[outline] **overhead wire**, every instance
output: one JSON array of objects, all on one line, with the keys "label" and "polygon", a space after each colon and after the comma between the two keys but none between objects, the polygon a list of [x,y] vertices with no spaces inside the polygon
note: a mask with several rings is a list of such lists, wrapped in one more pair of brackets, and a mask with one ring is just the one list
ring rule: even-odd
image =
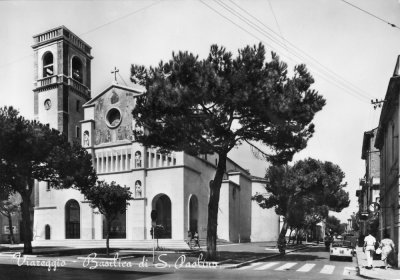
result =
[{"label": "overhead wire", "polygon": [[[114,23],[121,20],[133,15],[142,11],[158,4],[162,2],[164,0],[158,0],[158,1],[151,3],[151,4],[137,10],[135,10],[127,14],[114,19],[98,26],[85,32],[78,34],[78,36],[84,36],[88,34],[98,30],[106,26]],[[16,60],[0,65],[0,69],[8,66],[13,64],[30,57],[33,57],[33,54],[31,54],[16,59]]]},{"label": "overhead wire", "polygon": [[269,3],[270,8],[275,20],[280,36],[282,39],[286,49],[287,51],[287,47],[285,41],[286,41],[283,35],[283,33],[281,29],[280,25],[277,18],[272,5],[270,0],[268,0],[268,5]]},{"label": "overhead wire", "polygon": [[[252,22],[247,19],[249,18],[244,17],[240,14],[239,14],[231,8],[226,6],[222,1],[216,0],[215,4],[216,3],[221,6],[229,12],[243,21],[252,28],[259,32],[273,42],[279,46],[284,47],[281,42],[266,32],[258,26]],[[203,2],[205,1],[199,0],[204,4],[217,13],[237,26],[246,32],[262,42],[276,51],[280,51],[268,43],[264,40],[261,39],[250,32],[246,29],[236,23],[229,18],[222,14],[218,11]],[[349,89],[342,85],[338,84],[337,80],[335,86],[342,88],[344,90],[348,91],[349,94],[358,99],[365,102],[371,97],[359,96],[361,94],[355,95],[351,90],[349,93]],[[290,56],[284,56],[288,59],[293,62],[298,63],[298,61],[296,61]],[[300,56],[292,51],[288,50],[290,54],[291,54],[299,58]],[[325,77],[320,72],[321,77],[330,82],[332,81],[329,78]]]},{"label": "overhead wire", "polygon": [[[243,17],[241,14],[239,14],[231,8],[230,7],[226,7],[226,5],[220,1],[217,0],[217,4],[218,4],[224,8],[254,29],[261,33],[279,46],[284,48],[284,45],[278,40],[272,36],[268,33],[267,33],[253,22],[249,21],[248,18]],[[328,74],[324,73],[316,73],[329,82],[332,82],[331,78],[332,79],[336,82],[336,86],[341,88],[344,90],[348,91],[348,93],[361,100],[365,102],[371,98],[369,97],[363,96],[363,95],[357,92],[356,91],[354,95],[354,89],[353,91],[349,91],[348,87],[335,77],[329,77],[329,73]],[[288,50],[290,54],[295,56],[303,60],[305,58],[300,55],[293,52],[293,50]],[[291,61],[298,62],[293,60],[290,56],[287,56]]]},{"label": "overhead wire", "polygon": [[[323,67],[327,69],[326,71],[330,71],[339,77],[333,77],[335,81],[335,85],[347,91],[352,96],[361,100],[365,102],[371,98],[366,96],[361,89],[358,90],[362,92],[361,93],[354,89],[351,89],[346,85],[342,83],[344,82],[337,79],[341,79],[345,82],[350,83],[353,87],[357,87],[336,74],[326,67],[320,63],[314,58],[310,56],[303,51],[299,49],[287,40],[282,36],[278,36],[286,42],[296,49],[304,53],[319,64]],[[245,28],[209,5],[202,0],[199,1],[204,4],[216,13],[227,20],[247,33],[252,36],[259,40],[259,36],[257,36],[250,32]],[[238,17],[248,25],[268,38],[275,43],[282,47],[282,44],[279,44],[276,39],[272,38],[268,32],[258,30],[261,29],[251,21],[249,24],[249,19],[247,18],[244,19],[242,14],[241,16],[235,15]],[[254,144],[250,142],[246,142],[249,144],[253,154],[258,155],[259,159],[261,154],[263,158],[268,157],[268,155]],[[324,77],[320,74],[327,81],[332,83],[331,76],[330,78]],[[230,9],[225,6],[225,10],[230,10],[231,14],[234,14],[231,9]],[[221,7],[221,1],[216,0]],[[294,55],[296,53],[290,52]],[[298,58],[299,56],[297,53],[296,55]],[[265,43],[263,39],[261,41]],[[338,84],[339,81],[342,84]],[[265,45],[270,45],[269,43]]]},{"label": "overhead wire", "polygon": [[399,27],[392,23],[371,13],[351,3],[347,1],[343,0],[340,0],[343,2],[355,8],[356,9],[360,10],[360,11],[369,15],[389,25],[394,28],[400,29]]},{"label": "overhead wire", "polygon": [[[362,96],[364,91],[364,90],[355,85],[339,75],[324,65],[315,58],[298,47],[279,34],[278,34],[271,28],[265,24],[242,7],[231,0],[229,0],[231,3],[244,12],[259,23],[270,31],[277,36],[281,37],[282,40],[288,44],[293,48],[301,53],[305,56],[310,59],[316,64],[323,68],[339,79],[345,82],[348,86],[353,88],[353,90],[358,91]],[[368,94],[365,97],[369,99],[374,95]]]},{"label": "overhead wire", "polygon": [[131,12],[127,14],[115,19],[105,23],[86,32],[79,34],[79,36],[83,36],[89,33],[93,32],[106,26],[121,20],[125,18],[129,17],[135,14],[147,9],[162,2],[164,0],[158,0],[158,1],[139,9]]},{"label": "overhead wire", "polygon": [[120,73],[118,71],[117,73],[118,75],[123,82],[125,86],[129,86],[127,84]]},{"label": "overhead wire", "polygon": [[[319,69],[319,74],[317,71],[316,73],[329,82],[334,84],[347,92],[354,97],[358,98],[362,101],[366,102],[370,100],[372,95],[366,95],[361,89],[357,89],[353,84],[351,89],[351,82],[345,81],[343,77],[341,77],[309,55],[303,51],[299,49],[287,40],[281,36],[264,24],[263,24],[277,36],[281,38],[286,42],[291,45],[292,49],[287,49],[290,54],[302,60],[306,60],[303,55],[295,52],[296,50],[303,53],[310,59],[314,61],[318,66],[314,65],[314,67],[319,67],[324,69]],[[266,31],[258,25],[242,14],[236,11],[231,7],[225,3],[221,1],[217,0],[216,3],[248,25],[282,48],[285,48],[286,45],[283,44],[271,34]],[[236,4],[230,0],[234,4],[238,7],[243,11],[255,18],[255,17]],[[263,39],[262,42],[266,42]],[[257,19],[258,23],[260,21]]]}]

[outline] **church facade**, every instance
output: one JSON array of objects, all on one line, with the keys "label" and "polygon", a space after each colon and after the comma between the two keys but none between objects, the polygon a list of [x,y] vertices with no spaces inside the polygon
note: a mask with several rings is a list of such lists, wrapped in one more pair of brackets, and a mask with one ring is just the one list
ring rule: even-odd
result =
[{"label": "church facade", "polygon": [[[182,152],[161,153],[156,149],[143,146],[135,140],[133,133],[135,122],[131,113],[138,96],[146,94],[144,88],[137,85],[120,85],[116,80],[101,92],[91,98],[90,84],[91,66],[91,47],[66,28],[62,26],[34,36],[35,73],[34,106],[36,119],[65,133],[70,141],[78,140],[90,154],[99,179],[129,187],[134,196],[124,215],[120,215],[111,227],[111,239],[124,242],[152,240],[151,232],[152,222],[150,214],[153,209],[157,211],[156,225],[161,229],[160,238],[168,240],[183,241],[188,238],[188,232],[198,232],[201,238],[206,238],[209,185],[214,176],[218,159],[215,155],[201,155],[194,157]],[[272,209],[262,209],[250,198],[257,192],[264,192],[263,179],[252,176],[250,172],[228,158],[226,174],[221,189],[218,222],[218,238],[233,242],[259,241],[276,240],[279,232],[279,218]],[[46,182],[36,182],[33,232],[34,245],[51,244],[51,242],[89,242],[104,239],[104,218],[89,206],[88,202],[77,190],[52,190]]]}]

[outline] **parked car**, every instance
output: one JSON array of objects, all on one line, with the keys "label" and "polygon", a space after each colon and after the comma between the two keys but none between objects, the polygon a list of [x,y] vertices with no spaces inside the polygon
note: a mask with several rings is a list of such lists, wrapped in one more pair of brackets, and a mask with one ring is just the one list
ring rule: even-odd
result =
[{"label": "parked car", "polygon": [[350,260],[351,262],[354,253],[354,249],[350,241],[342,240],[335,239],[331,244],[330,249],[330,261],[334,258],[345,258]]},{"label": "parked car", "polygon": [[353,248],[355,248],[357,244],[357,236],[352,235],[348,234],[349,235],[345,235],[344,238],[345,241],[350,241]]}]

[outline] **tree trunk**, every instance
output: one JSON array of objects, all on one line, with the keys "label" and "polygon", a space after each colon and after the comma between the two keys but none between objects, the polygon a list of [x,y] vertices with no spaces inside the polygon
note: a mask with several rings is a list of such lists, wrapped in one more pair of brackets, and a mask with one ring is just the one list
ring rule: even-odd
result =
[{"label": "tree trunk", "polygon": [[292,235],[293,229],[294,228],[290,227],[290,231],[289,235],[288,244],[290,244],[291,237]]},{"label": "tree trunk", "polygon": [[8,219],[9,228],[10,232],[10,244],[14,244],[15,243],[13,230],[12,219],[11,213],[8,213],[7,217]]},{"label": "tree trunk", "polygon": [[286,237],[285,237],[287,232],[288,226],[287,218],[285,216],[283,219],[283,223],[284,222],[282,227],[278,238],[278,242],[277,245],[280,253],[283,254],[285,253],[286,245]]},{"label": "tree trunk", "polygon": [[213,180],[210,184],[210,194],[208,208],[208,213],[207,236],[207,260],[216,260],[216,243],[217,237],[218,215],[218,208],[220,196],[220,190],[224,174],[226,169],[226,165],[227,153],[223,154],[219,154],[219,158],[216,173]]},{"label": "tree trunk", "polygon": [[31,245],[32,237],[31,219],[30,214],[31,203],[30,196],[30,192],[23,192],[25,193],[21,193],[22,201],[21,205],[22,211],[22,215],[24,230],[24,249],[23,253],[26,254],[31,254],[32,252],[32,243]]},{"label": "tree trunk", "polygon": [[106,236],[106,254],[108,258],[109,255],[109,250],[110,252],[109,243],[109,238],[111,226],[111,220],[106,218],[107,220],[107,227],[106,231],[107,229]]}]

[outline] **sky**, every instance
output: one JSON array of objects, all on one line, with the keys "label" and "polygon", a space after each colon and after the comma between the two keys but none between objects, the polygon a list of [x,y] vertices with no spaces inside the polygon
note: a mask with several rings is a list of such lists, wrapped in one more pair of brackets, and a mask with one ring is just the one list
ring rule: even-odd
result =
[{"label": "sky", "polygon": [[[263,42],[268,52],[274,51],[293,69],[295,64],[305,63],[315,79],[313,87],[326,99],[327,105],[314,117],[315,133],[308,143],[307,148],[295,155],[294,161],[310,157],[338,164],[345,173],[351,200],[350,206],[337,215],[344,223],[353,212],[357,212],[357,199],[354,194],[359,187],[359,179],[365,175],[365,164],[361,158],[363,133],[378,126],[380,111],[371,105],[370,99],[383,99],[400,50],[400,29],[390,26],[387,22],[400,26],[400,4],[398,0],[241,0],[190,1],[178,0],[132,1],[0,1],[0,106],[11,105],[19,109],[23,116],[33,119],[33,40],[32,36],[63,24],[92,47],[92,98],[112,83],[113,77],[110,72],[115,67],[119,68],[123,82],[129,83],[130,64],[138,64],[148,66],[157,65],[159,61],[169,59],[173,51],[187,50],[205,59],[212,44],[223,45],[236,56],[238,49]],[[263,178],[267,164],[259,159],[255,164],[249,147],[232,150],[231,157],[254,174]]]}]

